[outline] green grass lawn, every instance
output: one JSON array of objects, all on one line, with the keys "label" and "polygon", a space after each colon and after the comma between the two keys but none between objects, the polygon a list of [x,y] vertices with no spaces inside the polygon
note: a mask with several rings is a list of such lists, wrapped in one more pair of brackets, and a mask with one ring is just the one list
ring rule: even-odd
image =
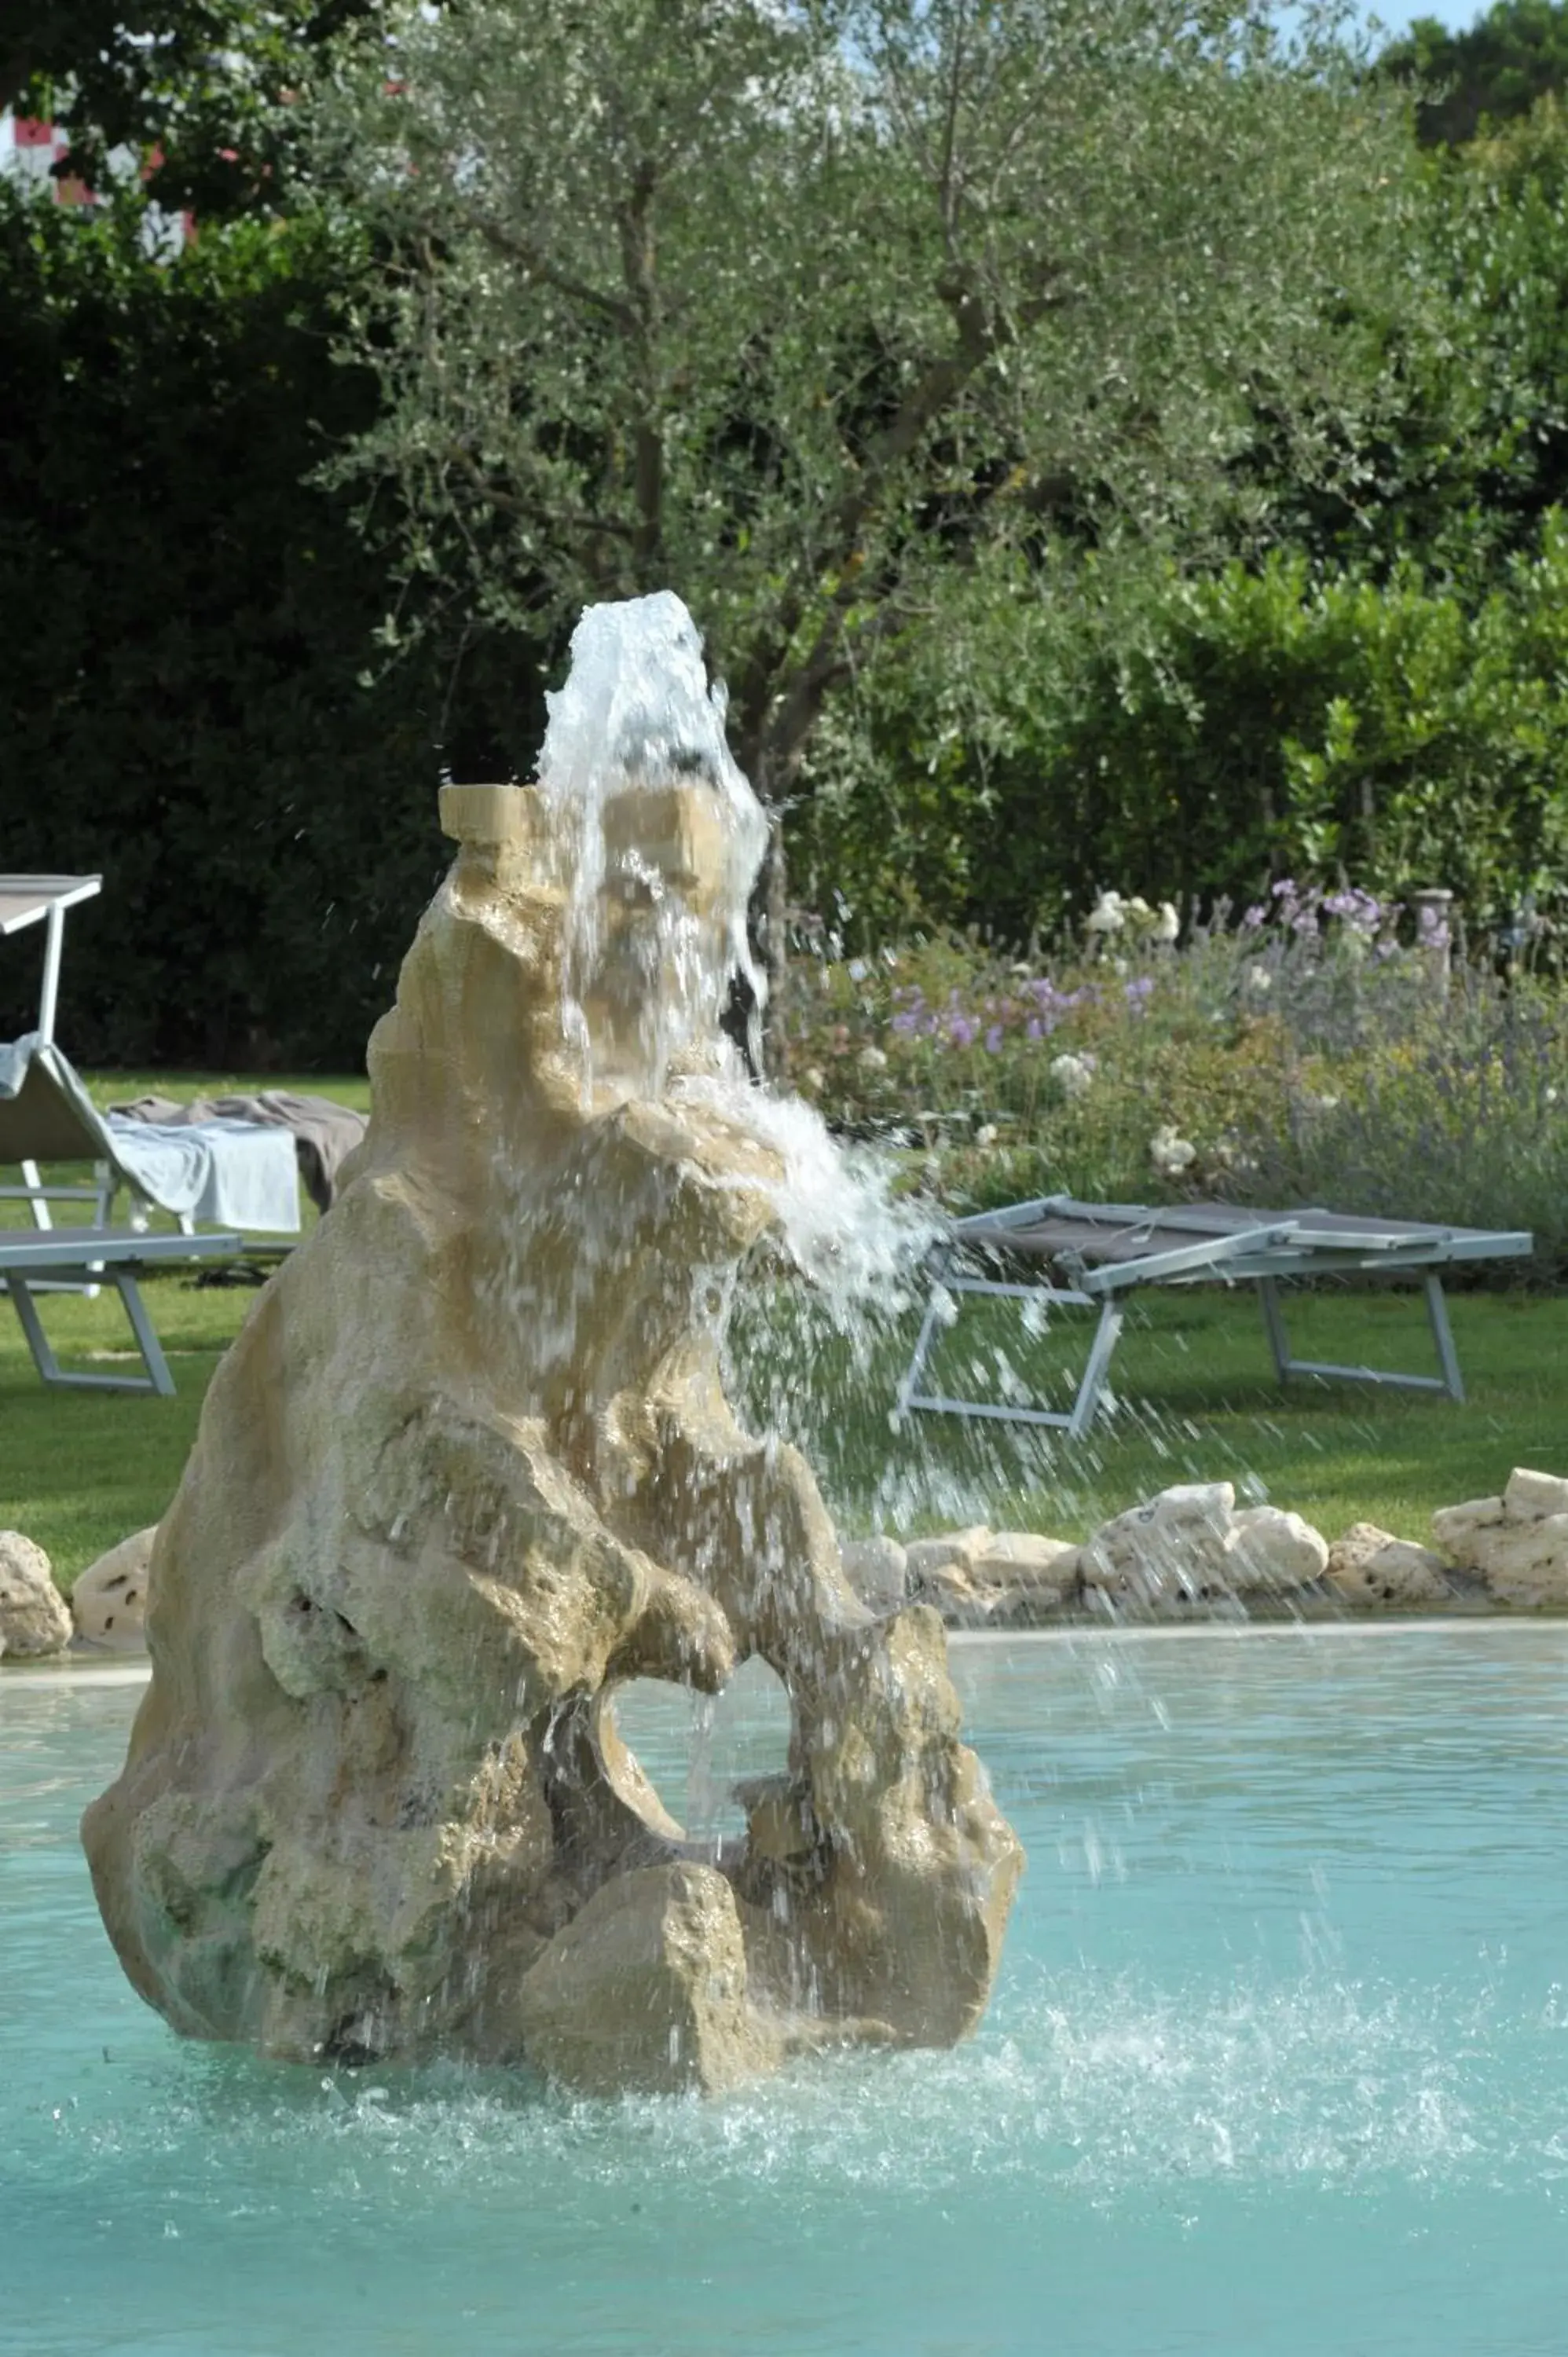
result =
[{"label": "green grass lawn", "polygon": [[[845,1528],[914,1530],[973,1519],[1081,1536],[1108,1515],[1175,1481],[1231,1478],[1242,1493],[1298,1510],[1332,1537],[1359,1518],[1423,1538],[1434,1506],[1498,1491],[1516,1462],[1568,1472],[1568,1296],[1477,1290],[1451,1297],[1451,1318],[1470,1400],[1310,1380],[1277,1386],[1250,1287],[1135,1296],[1112,1372],[1118,1410],[1080,1444],[1058,1433],[927,1415],[895,1432],[890,1413],[912,1340],[912,1320],[888,1327],[858,1355],[804,1318],[789,1294],[746,1305],[736,1335],[736,1396],[756,1426],[769,1414],[806,1448]],[[254,1301],[254,1292],[166,1275],[144,1287],[178,1387],[177,1398],[46,1390],[38,1380],[9,1306],[0,1299],[0,1526],[21,1528],[47,1548],[64,1584],[107,1545],[161,1515],[177,1482],[212,1372]],[[1015,1304],[972,1300],[927,1369],[930,1387],[994,1397],[1000,1359],[1052,1406],[1069,1401],[1089,1329],[1069,1313],[1031,1340]],[[1337,1285],[1289,1294],[1293,1347],[1301,1357],[1430,1372],[1433,1352],[1419,1291]],[[101,1073],[88,1076],[96,1101],[288,1087],[369,1109],[366,1079]],[[135,1362],[116,1295],[46,1297],[44,1318],[63,1360],[94,1371]],[[0,1219],[27,1219],[25,1206],[0,1203]]]},{"label": "green grass lawn", "polygon": [[[20,1528],[45,1546],[63,1584],[116,1539],[160,1516],[176,1485],[194,1434],[207,1383],[255,1297],[253,1288],[200,1286],[173,1275],[146,1279],[143,1287],[178,1389],[177,1398],[45,1389],[37,1377],[10,1305],[0,1296],[0,1526]],[[83,1073],[90,1094],[101,1107],[154,1093],[186,1101],[199,1094],[251,1093],[270,1088],[321,1095],[368,1113],[371,1085],[364,1076],[303,1077],[116,1072]],[[66,1294],[40,1296],[40,1313],[62,1362],[85,1372],[141,1371],[118,1297],[108,1289],[95,1300]],[[44,1171],[46,1181],[91,1184],[89,1165],[55,1165]],[[0,1201],[0,1225],[30,1226],[31,1209],[21,1201]],[[90,1218],[91,1205],[61,1202],[52,1208],[57,1225]],[[302,1232],[314,1225],[317,1213],[301,1190]],[[172,1232],[173,1217],[154,1212],[149,1227]],[[120,1197],[113,1216],[124,1221],[126,1200]]]},{"label": "green grass lawn", "polygon": [[[1241,1495],[1297,1510],[1332,1538],[1360,1518],[1423,1540],[1435,1506],[1498,1491],[1516,1462],[1568,1471],[1568,1297],[1520,1292],[1467,1292],[1450,1297],[1450,1316],[1469,1399],[1302,1378],[1277,1385],[1251,1287],[1135,1295],[1112,1370],[1117,1411],[1077,1444],[1061,1432],[923,1415],[894,1433],[888,1415],[913,1337],[906,1323],[857,1367],[844,1350],[817,1340],[803,1375],[788,1340],[788,1318],[755,1317],[739,1350],[743,1383],[782,1402],[787,1426],[811,1456],[835,1509],[852,1529],[875,1520],[902,1532],[971,1519],[1081,1537],[1106,1517],[1174,1482],[1231,1479]],[[1062,1318],[1041,1340],[1026,1337],[1016,1304],[972,1300],[927,1367],[929,1389],[996,1399],[997,1351],[1031,1384],[1036,1405],[1069,1405],[1090,1327]],[[1324,1287],[1286,1292],[1293,1350],[1297,1357],[1430,1373],[1434,1359],[1420,1293]]]},{"label": "green grass lawn", "polygon": [[[847,1529],[865,1528],[879,1516],[900,1531],[972,1518],[1081,1535],[1105,1516],[1174,1481],[1231,1478],[1245,1493],[1299,1510],[1332,1537],[1362,1517],[1420,1538],[1434,1506],[1498,1490],[1516,1462],[1568,1471],[1568,1298],[1510,1293],[1458,1295],[1450,1307],[1471,1397],[1463,1408],[1440,1397],[1308,1382],[1278,1390],[1250,1293],[1152,1294],[1134,1305],[1113,1370],[1119,1412],[1080,1445],[1057,1435],[923,1416],[896,1435],[888,1419],[909,1332],[889,1333],[863,1367],[817,1343],[808,1368],[794,1351],[788,1304],[762,1321],[753,1313],[742,1351],[742,1394],[761,1390],[744,1368],[788,1373],[790,1426],[810,1453]],[[145,1286],[179,1391],[176,1399],[46,1390],[37,1379],[10,1311],[0,1302],[0,1526],[19,1527],[46,1547],[64,1585],[102,1549],[163,1513],[179,1477],[213,1368],[254,1302],[255,1293],[163,1276]],[[1302,1355],[1424,1370],[1430,1346],[1418,1295],[1326,1292],[1292,1300],[1293,1340]],[[44,1316],[62,1354],[100,1369],[128,1346],[116,1297],[47,1299]],[[1022,1364],[1004,1305],[978,1304],[949,1347],[966,1356],[1004,1346]],[[1060,1391],[1066,1358],[1053,1334],[1028,1364],[1032,1375]]]}]

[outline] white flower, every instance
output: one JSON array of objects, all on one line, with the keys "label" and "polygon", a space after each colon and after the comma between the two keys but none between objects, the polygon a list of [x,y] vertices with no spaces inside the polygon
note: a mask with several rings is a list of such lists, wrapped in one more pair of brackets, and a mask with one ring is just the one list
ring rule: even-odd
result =
[{"label": "white flower", "polygon": [[1543,1092],[1543,1101],[1549,1105],[1555,1104],[1559,1099],[1559,1091],[1555,1085],[1548,1084]]},{"label": "white flower", "polygon": [[800,1087],[803,1092],[813,1094],[820,1093],[824,1085],[824,1075],[821,1069],[813,1066],[806,1069],[800,1076]]},{"label": "white flower", "polygon": [[1054,1057],[1047,1070],[1067,1096],[1075,1098],[1082,1095],[1091,1087],[1095,1068],[1094,1060],[1090,1058],[1065,1051]]},{"label": "white flower", "polygon": [[1125,915],[1140,926],[1152,920],[1154,913],[1146,901],[1140,896],[1133,896],[1125,905]]},{"label": "white flower", "polygon": [[1247,988],[1259,996],[1266,995],[1272,988],[1272,975],[1266,967],[1255,962],[1247,966],[1245,979]]},{"label": "white flower", "polygon": [[1180,917],[1176,906],[1168,899],[1160,903],[1155,924],[1154,937],[1158,942],[1173,944],[1177,941],[1180,931]]},{"label": "white flower", "polygon": [[1113,890],[1102,890],[1086,922],[1086,930],[1092,933],[1109,934],[1122,931],[1125,923],[1122,896]]},{"label": "white flower", "polygon": [[850,961],[846,969],[850,981],[856,983],[863,982],[869,975],[871,969],[867,961],[862,958],[856,958]]},{"label": "white flower", "polygon": [[887,1067],[888,1060],[886,1054],[873,1043],[861,1048],[857,1057],[857,1064],[862,1071],[872,1072],[885,1071]]},{"label": "white flower", "polygon": [[1161,1125],[1151,1140],[1149,1148],[1151,1159],[1161,1175],[1173,1178],[1185,1171],[1197,1158],[1197,1147],[1179,1135],[1172,1125]]},{"label": "white flower", "polygon": [[998,1132],[994,1125],[987,1123],[981,1125],[974,1134],[976,1145],[983,1147],[990,1146],[997,1141]]}]

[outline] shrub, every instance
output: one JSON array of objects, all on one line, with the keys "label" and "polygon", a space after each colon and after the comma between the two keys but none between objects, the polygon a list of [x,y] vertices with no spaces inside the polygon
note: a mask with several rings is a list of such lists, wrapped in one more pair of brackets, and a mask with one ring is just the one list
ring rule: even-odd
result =
[{"label": "shrub", "polygon": [[1155,939],[1156,920],[1135,901],[1118,904],[1119,925],[1069,940],[1050,961],[1004,961],[972,941],[936,940],[847,961],[819,933],[819,956],[798,961],[783,1017],[789,1078],[843,1131],[890,1141],[904,1156],[906,1181],[963,1211],[1047,1191],[1134,1203],[1211,1195],[1263,1208],[1286,1202],[1535,1233],[1534,1275],[1555,1279],[1568,1270],[1568,988],[1523,970],[1508,976],[1453,954],[1443,927],[1355,890],[1325,896],[1282,882],[1266,901],[1194,928],[1182,947]]},{"label": "shrub", "polygon": [[[91,222],[0,187],[0,400],[11,423],[0,456],[0,716],[14,785],[6,811],[5,865],[19,871],[105,871],[104,894],[72,922],[59,1035],[78,1061],[216,1069],[341,1068],[357,1062],[421,908],[446,863],[435,816],[439,764],[466,758],[451,740],[452,643],[367,685],[390,593],[386,568],[353,531],[345,502],[301,479],[374,398],[368,381],[329,361],[334,295],[359,264],[351,240],[312,221],[208,231],[166,266],[143,253],[133,203]],[[520,760],[537,738],[538,657],[514,646],[500,686],[469,661],[456,701],[478,719],[478,741]],[[0,974],[0,1037],[31,1021],[37,961],[16,953]]]},{"label": "shrub", "polygon": [[1093,562],[996,585],[985,617],[933,631],[922,669],[891,667],[865,682],[855,733],[823,738],[815,807],[799,821],[794,872],[821,908],[836,888],[871,940],[913,922],[983,926],[995,939],[1022,945],[1113,877],[1151,897],[1251,899],[1273,877],[1359,877],[1388,899],[1433,884],[1457,891],[1477,931],[1504,929],[1520,902],[1560,894],[1568,870],[1568,521],[1552,511],[1533,551],[1512,557],[1489,592],[1474,597],[1405,562],[1381,582],[1284,554],[1199,577]]}]

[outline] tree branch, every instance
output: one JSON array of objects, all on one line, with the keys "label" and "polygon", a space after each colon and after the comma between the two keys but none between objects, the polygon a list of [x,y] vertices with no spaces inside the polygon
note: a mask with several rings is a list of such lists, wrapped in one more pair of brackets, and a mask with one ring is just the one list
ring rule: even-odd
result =
[{"label": "tree branch", "polygon": [[944,111],[939,183],[939,199],[945,246],[950,260],[954,253],[958,215],[958,198],[955,176],[957,125],[965,53],[963,14],[961,8],[953,41],[953,53]]},{"label": "tree branch", "polygon": [[482,219],[477,225],[488,244],[522,268],[528,277],[549,286],[571,301],[596,311],[613,321],[624,334],[636,335],[639,323],[631,306],[619,296],[607,294],[554,265],[538,246],[510,232],[495,221]]},{"label": "tree branch", "polygon": [[449,447],[446,456],[462,469],[484,501],[500,511],[581,532],[630,542],[634,540],[634,529],[620,520],[557,507],[542,499],[531,499],[496,485],[487,476],[473,454],[459,444]]},{"label": "tree branch", "polygon": [[[951,270],[938,285],[956,324],[956,349],[930,365],[909,393],[892,421],[873,444],[856,479],[843,494],[831,518],[831,549],[817,568],[839,569],[839,585],[796,683],[813,677],[841,632],[843,615],[855,601],[863,531],[895,471],[980,369],[1068,297],[1047,289],[1027,300],[1010,319],[984,305],[966,274]],[[806,596],[798,584],[785,596],[769,633],[754,650],[736,692],[736,710],[752,759],[767,770],[780,726],[775,682],[806,612]],[[791,718],[778,741],[788,746],[786,759],[794,759]],[[791,710],[798,685],[790,685],[784,699]],[[819,694],[811,719],[822,705]]]},{"label": "tree branch", "polygon": [[645,155],[637,164],[627,201],[618,209],[624,279],[628,289],[627,312],[634,323],[631,333],[638,349],[641,411],[633,423],[633,490],[639,520],[632,544],[639,562],[646,565],[657,555],[662,540],[665,454],[658,414],[657,356],[659,313],[652,215],[658,176],[654,162]]}]

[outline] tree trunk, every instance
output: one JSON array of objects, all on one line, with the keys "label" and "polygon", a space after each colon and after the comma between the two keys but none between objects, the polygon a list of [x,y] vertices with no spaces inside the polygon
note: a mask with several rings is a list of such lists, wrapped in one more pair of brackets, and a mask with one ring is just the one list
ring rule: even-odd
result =
[{"label": "tree trunk", "polygon": [[752,747],[748,774],[768,822],[768,838],[763,862],[752,888],[747,915],[748,946],[765,991],[765,1001],[759,1007],[744,975],[735,976],[724,1027],[741,1051],[754,1078],[778,1077],[782,1068],[781,1037],[777,1028],[788,962],[788,867],[783,835],[784,802],[770,791],[769,762],[760,748]]},{"label": "tree trunk", "polygon": [[765,804],[769,823],[768,848],[754,898],[754,911],[760,899],[761,954],[759,961],[767,983],[768,1003],[763,1011],[762,1062],[768,1078],[779,1078],[783,1065],[782,1010],[788,963],[788,867],[783,829],[784,805],[770,801]]}]

